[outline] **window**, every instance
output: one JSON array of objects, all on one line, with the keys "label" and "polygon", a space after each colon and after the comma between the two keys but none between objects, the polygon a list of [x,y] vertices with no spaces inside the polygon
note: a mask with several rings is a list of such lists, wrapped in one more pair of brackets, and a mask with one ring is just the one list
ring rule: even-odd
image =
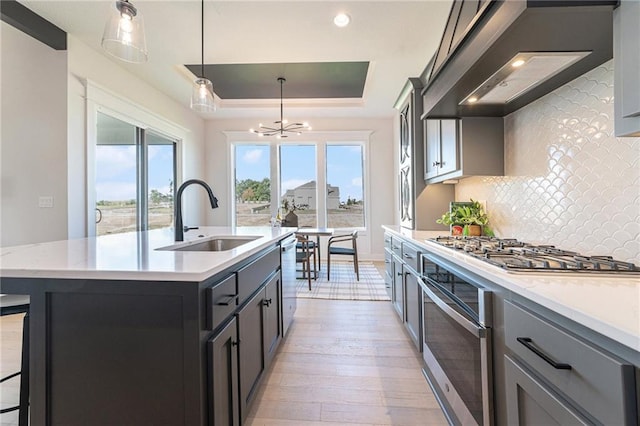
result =
[{"label": "window", "polygon": [[280,206],[286,199],[287,205],[292,206],[298,218],[298,226],[318,227],[317,213],[318,207],[318,196],[316,172],[316,147],[312,145],[280,145]]},{"label": "window", "polygon": [[268,226],[272,217],[271,202],[271,181],[270,158],[270,145],[236,145],[234,153],[235,161],[235,186],[235,226]]},{"label": "window", "polygon": [[332,145],[326,145],[326,165],[327,187],[326,209],[327,213],[327,226],[333,228],[359,228],[365,226],[364,211],[363,162],[363,149],[361,145]]},{"label": "window", "polygon": [[95,189],[96,235],[103,235],[171,226],[173,222],[176,142],[152,131],[140,128],[102,113],[98,113],[95,173]]},{"label": "window", "polygon": [[257,144],[238,142],[232,143],[233,163],[235,171],[234,187],[235,195],[235,226],[268,226],[271,219],[279,213],[282,217],[286,212],[282,205],[286,202],[290,206],[294,204],[299,226],[341,228],[345,229],[366,228],[366,142],[362,142],[360,138],[363,132],[358,132],[358,141],[335,140],[316,142],[284,142],[280,140]]}]

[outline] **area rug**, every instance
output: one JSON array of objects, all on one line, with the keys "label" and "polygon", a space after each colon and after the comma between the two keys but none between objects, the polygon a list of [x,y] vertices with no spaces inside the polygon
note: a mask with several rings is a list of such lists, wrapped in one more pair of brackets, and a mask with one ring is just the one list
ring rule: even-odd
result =
[{"label": "area rug", "polygon": [[297,298],[351,300],[389,301],[390,299],[386,291],[385,282],[372,262],[359,262],[360,281],[357,281],[352,262],[332,262],[331,267],[331,280],[327,281],[327,270],[326,263],[323,262],[322,267],[317,280],[311,280],[311,292],[308,288],[308,281],[305,279],[296,279]]}]

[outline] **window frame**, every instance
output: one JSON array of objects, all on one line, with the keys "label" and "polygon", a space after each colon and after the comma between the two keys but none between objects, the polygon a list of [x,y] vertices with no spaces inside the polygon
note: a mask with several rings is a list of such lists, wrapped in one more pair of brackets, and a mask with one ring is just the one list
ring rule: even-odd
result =
[{"label": "window frame", "polygon": [[271,203],[271,216],[276,217],[280,201],[280,145],[316,145],[316,168],[317,184],[316,188],[317,208],[317,219],[318,227],[327,227],[326,191],[319,192],[319,188],[325,188],[327,180],[326,157],[326,145],[360,145],[362,149],[362,161],[364,210],[364,227],[334,228],[339,231],[346,231],[357,230],[366,235],[371,222],[370,213],[370,162],[369,155],[371,131],[346,131],[315,132],[309,132],[290,140],[267,139],[241,131],[225,131],[228,146],[230,170],[234,170],[233,176],[229,180],[229,191],[233,199],[229,208],[229,214],[232,226],[236,227],[235,188],[235,169],[236,165],[235,152],[235,146],[239,144],[248,145],[270,145],[270,164],[271,194],[272,200],[278,200],[278,203]]},{"label": "window frame", "polygon": [[[328,175],[326,155],[328,146],[360,146],[362,149],[362,182],[364,216],[363,216],[364,226],[359,227],[339,228],[334,228],[332,229],[366,231],[370,222],[369,213],[369,201],[368,184],[369,180],[367,154],[368,152],[368,144],[363,142],[351,141],[328,141],[324,147],[324,153],[325,185],[326,188],[326,179]],[[327,195],[325,193],[324,201],[325,199],[325,207],[324,211],[325,217],[325,224],[328,224],[328,211],[326,208],[326,199]]]},{"label": "window frame", "polygon": [[142,129],[164,137],[174,142],[174,193],[182,182],[183,160],[183,141],[187,139],[190,130],[166,119],[92,81],[87,80],[85,88],[86,92],[86,159],[85,204],[86,208],[85,221],[85,236],[96,237],[95,209],[96,203],[95,194],[97,130],[98,113],[102,113]]}]

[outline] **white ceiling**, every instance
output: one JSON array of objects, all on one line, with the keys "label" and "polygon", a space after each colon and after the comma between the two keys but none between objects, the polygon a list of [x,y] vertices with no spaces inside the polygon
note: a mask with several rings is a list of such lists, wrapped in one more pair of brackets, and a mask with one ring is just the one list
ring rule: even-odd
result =
[{"label": "white ceiling", "polygon": [[[286,1],[205,0],[205,63],[231,64],[238,63],[314,62],[337,61],[371,61],[363,98],[349,101],[314,100],[286,100],[285,108],[295,108],[295,113],[309,117],[379,117],[392,115],[394,103],[408,77],[418,77],[437,47],[453,0],[379,1]],[[149,57],[149,62],[142,64],[130,64],[114,59],[123,67],[182,104],[188,107],[193,76],[182,64],[200,63],[200,1],[182,0],[166,1],[130,0],[144,16]],[[100,0],[70,1],[43,1],[21,0],[23,4],[91,47],[101,52],[100,41],[111,2]],[[218,110],[206,118],[259,117],[279,104],[279,100],[259,101],[220,101]],[[337,28],[332,22],[334,15],[341,11],[347,12],[353,19],[347,28]]]}]

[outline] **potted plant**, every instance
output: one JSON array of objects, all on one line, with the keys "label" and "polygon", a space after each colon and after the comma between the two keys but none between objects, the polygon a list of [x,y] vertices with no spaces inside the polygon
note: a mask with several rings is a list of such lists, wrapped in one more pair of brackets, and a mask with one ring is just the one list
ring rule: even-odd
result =
[{"label": "potted plant", "polygon": [[435,222],[450,226],[453,235],[477,236],[486,235],[494,235],[488,226],[489,219],[482,206],[479,202],[471,199],[469,203],[452,203],[449,211],[443,214],[443,216]]}]

